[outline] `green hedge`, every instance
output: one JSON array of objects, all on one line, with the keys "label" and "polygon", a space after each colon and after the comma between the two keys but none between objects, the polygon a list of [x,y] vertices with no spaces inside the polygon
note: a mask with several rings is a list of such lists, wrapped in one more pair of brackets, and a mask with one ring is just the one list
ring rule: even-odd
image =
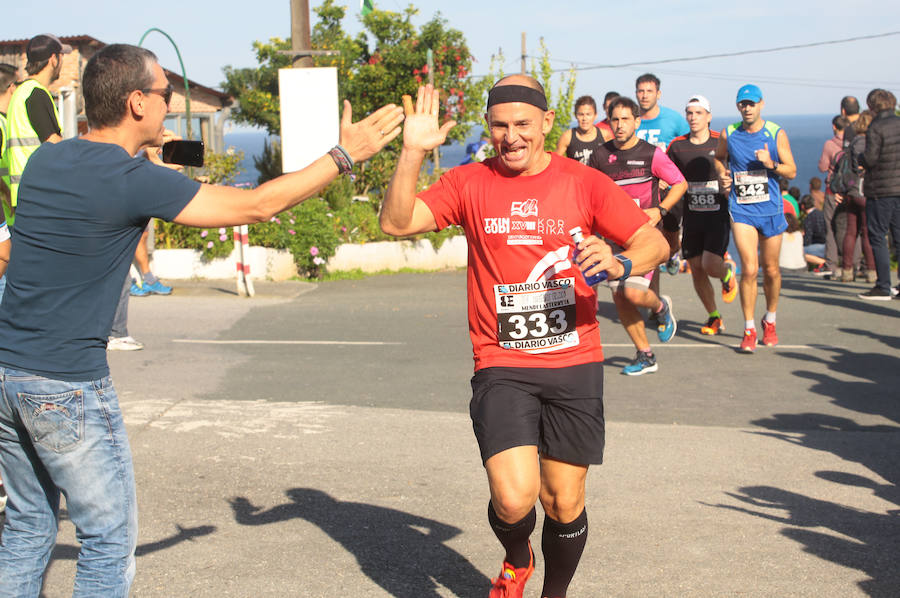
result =
[{"label": "green hedge", "polygon": [[[377,200],[359,201],[353,198],[353,185],[348,177],[340,177],[323,190],[321,198],[312,198],[272,218],[269,222],[249,225],[249,243],[256,246],[290,250],[300,274],[314,279],[322,275],[324,265],[340,244],[395,240],[381,231],[378,221]],[[234,247],[231,228],[196,228],[155,220],[155,241],[158,248],[200,250],[205,261],[230,255]],[[212,183],[232,181],[242,154],[230,150],[224,154],[207,154],[207,175]],[[462,228],[454,226],[444,230],[415,237],[429,239],[437,250],[448,237],[462,234]],[[423,187],[437,178],[433,175],[423,175],[418,186]]]}]

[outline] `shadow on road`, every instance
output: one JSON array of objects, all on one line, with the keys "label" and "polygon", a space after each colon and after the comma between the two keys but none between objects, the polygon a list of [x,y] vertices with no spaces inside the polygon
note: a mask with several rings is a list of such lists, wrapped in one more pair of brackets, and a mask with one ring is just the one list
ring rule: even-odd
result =
[{"label": "shadow on road", "polygon": [[461,555],[445,545],[446,541],[462,533],[460,529],[440,522],[386,507],[338,500],[319,490],[308,488],[294,488],[286,491],[289,502],[264,510],[243,496],[230,500],[236,521],[243,525],[266,525],[294,519],[304,519],[316,525],[342,546],[356,558],[363,573],[390,594],[400,598],[439,598],[435,581],[459,596],[486,595],[491,581]]},{"label": "shadow on road", "polygon": [[[175,524],[177,531],[167,538],[153,542],[138,545],[135,553],[137,557],[167,549],[186,541],[191,541],[195,538],[209,535],[216,531],[216,526],[207,525],[188,528]],[[77,560],[80,547],[75,545],[63,544],[57,544],[52,552],[51,563],[56,560]]]},{"label": "shadow on road", "polygon": [[[186,541],[191,541],[195,538],[211,534],[216,531],[216,527],[209,525],[186,528],[176,523],[177,532],[169,537],[153,542],[138,545],[136,549],[136,556],[138,557],[169,548]],[[45,572],[45,576],[56,561],[67,560],[77,560],[80,549],[78,545],[62,544],[56,544]],[[61,510],[61,519],[67,519],[65,510]],[[39,598],[45,598],[43,591]]]},{"label": "shadow on road", "polygon": [[803,276],[784,276],[782,280],[782,298],[810,301],[819,304],[859,311],[869,314],[900,318],[900,310],[893,301],[884,303],[864,300],[857,297],[858,293],[866,291],[869,287],[847,287],[831,281],[824,281]]},{"label": "shadow on road", "polygon": [[[900,596],[900,508],[888,508],[881,512],[871,512],[769,486],[750,486],[728,495],[748,505],[744,507],[721,504],[717,506],[784,523],[781,534],[802,544],[807,552],[835,563],[864,572],[871,578],[859,583],[860,589],[872,597]],[[846,461],[861,464],[874,474],[870,477],[836,471],[818,471],[816,477],[837,484],[866,489],[892,506],[900,507],[900,426],[891,424],[861,425],[849,418],[817,413],[774,414],[753,423],[770,431],[760,433],[815,450],[830,452]],[[886,345],[885,352],[855,353],[839,348],[830,348],[831,356],[818,357],[809,353],[783,352],[784,357],[825,367],[827,372],[798,369],[793,375],[811,380],[813,392],[845,409],[876,416],[900,424],[900,353],[900,338],[846,327],[841,332],[869,337]]]},{"label": "shadow on road", "polygon": [[[819,557],[865,573],[871,578],[859,583],[860,589],[870,596],[881,598],[896,598],[900,584],[900,570],[897,565],[897,556],[900,549],[900,512],[872,513],[769,486],[755,486],[740,489],[740,493],[727,494],[748,506],[721,505],[717,506],[786,524],[781,534],[804,545],[806,551]],[[833,479],[839,483],[848,483],[848,480]],[[784,512],[776,515],[772,510]],[[813,528],[826,528],[824,532]]]}]

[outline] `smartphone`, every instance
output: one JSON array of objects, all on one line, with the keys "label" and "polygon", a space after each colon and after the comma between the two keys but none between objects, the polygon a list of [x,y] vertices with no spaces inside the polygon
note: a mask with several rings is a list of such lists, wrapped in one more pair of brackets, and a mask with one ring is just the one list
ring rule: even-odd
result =
[{"label": "smartphone", "polygon": [[204,145],[202,141],[188,140],[172,140],[164,144],[162,148],[162,161],[166,163],[200,167],[204,166]]}]

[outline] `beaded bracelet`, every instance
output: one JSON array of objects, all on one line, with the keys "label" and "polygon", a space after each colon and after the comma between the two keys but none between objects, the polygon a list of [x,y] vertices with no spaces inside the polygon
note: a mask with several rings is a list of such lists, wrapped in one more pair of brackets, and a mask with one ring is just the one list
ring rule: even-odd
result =
[{"label": "beaded bracelet", "polygon": [[340,174],[351,174],[354,163],[348,152],[339,144],[330,149],[328,153],[335,162],[339,170]]}]

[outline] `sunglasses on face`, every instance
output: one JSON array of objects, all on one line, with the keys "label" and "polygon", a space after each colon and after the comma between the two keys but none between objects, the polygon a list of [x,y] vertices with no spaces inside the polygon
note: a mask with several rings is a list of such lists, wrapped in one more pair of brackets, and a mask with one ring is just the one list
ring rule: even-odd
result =
[{"label": "sunglasses on face", "polygon": [[751,107],[751,108],[756,106],[756,102],[748,100],[740,101],[738,105],[742,108],[749,107]]},{"label": "sunglasses on face", "polygon": [[142,93],[149,94],[155,94],[161,96],[167,106],[168,106],[172,97],[174,91],[174,87],[169,83],[165,88],[149,88],[141,89]]}]

